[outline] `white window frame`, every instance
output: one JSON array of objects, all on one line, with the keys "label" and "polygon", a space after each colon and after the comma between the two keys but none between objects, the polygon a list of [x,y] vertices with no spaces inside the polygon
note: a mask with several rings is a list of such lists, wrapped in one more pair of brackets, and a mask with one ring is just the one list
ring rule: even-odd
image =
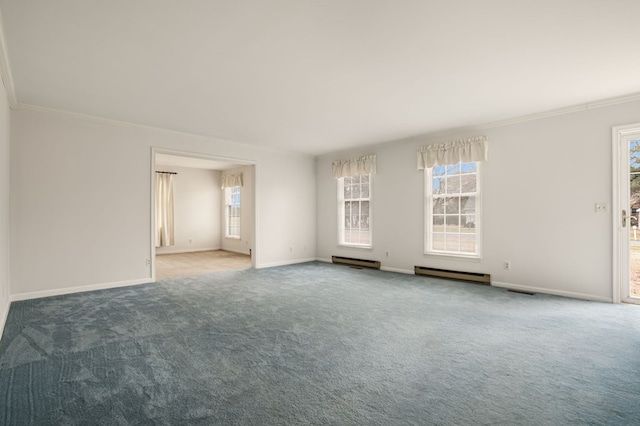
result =
[{"label": "white window frame", "polygon": [[[240,186],[236,186],[232,187],[225,187],[225,238],[234,239],[240,239],[241,225],[241,204],[242,199]],[[240,200],[237,206],[237,216],[232,216],[238,218],[237,235],[231,232],[231,228],[232,226],[230,222],[231,215],[231,211],[234,206],[232,203],[232,198],[236,190]]]},{"label": "white window frame", "polygon": [[[425,213],[424,217],[425,223],[424,248],[424,254],[427,255],[459,258],[466,259],[481,259],[482,251],[482,182],[481,161],[476,163],[476,191],[473,193],[461,193],[456,196],[475,196],[476,201],[474,226],[476,238],[476,252],[472,253],[459,251],[435,250],[432,248],[433,240],[433,204],[434,198],[432,182],[433,176],[433,168],[428,168],[424,170],[425,198]],[[459,235],[463,234],[459,232]]]},{"label": "white window frame", "polygon": [[344,178],[337,178],[338,209],[338,245],[341,246],[355,248],[369,249],[373,248],[373,210],[372,193],[373,189],[372,180],[372,174],[368,174],[369,178],[369,196],[366,198],[352,198],[347,201],[369,201],[369,244],[365,244],[345,242],[345,228],[344,224],[345,202],[346,200],[344,196]]}]

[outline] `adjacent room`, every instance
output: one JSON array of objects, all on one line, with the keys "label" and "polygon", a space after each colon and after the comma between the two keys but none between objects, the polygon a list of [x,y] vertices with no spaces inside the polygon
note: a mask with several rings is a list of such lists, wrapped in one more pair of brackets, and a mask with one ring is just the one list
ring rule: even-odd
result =
[{"label": "adjacent room", "polygon": [[156,181],[154,189],[155,237],[155,279],[161,280],[208,274],[214,272],[251,268],[251,244],[253,232],[253,166],[227,162],[218,159],[159,153],[154,154]]},{"label": "adjacent room", "polygon": [[255,424],[410,425],[512,424],[516,425],[637,424],[640,413],[640,239],[640,62],[637,0],[487,0],[280,0],[144,1],[0,0],[0,319],[0,424]]}]

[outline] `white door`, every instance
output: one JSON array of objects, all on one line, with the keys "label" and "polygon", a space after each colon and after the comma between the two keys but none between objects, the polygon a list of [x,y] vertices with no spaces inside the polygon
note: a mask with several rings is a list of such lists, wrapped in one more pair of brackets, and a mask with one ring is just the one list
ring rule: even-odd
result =
[{"label": "white door", "polygon": [[614,241],[614,279],[613,296],[614,302],[640,303],[640,124],[614,128],[613,137],[614,159],[613,163],[614,175],[614,192],[613,215]]}]

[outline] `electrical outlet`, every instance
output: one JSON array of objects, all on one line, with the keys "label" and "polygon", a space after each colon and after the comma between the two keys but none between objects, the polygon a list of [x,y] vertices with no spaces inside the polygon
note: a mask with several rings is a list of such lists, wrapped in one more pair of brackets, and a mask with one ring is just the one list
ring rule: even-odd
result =
[{"label": "electrical outlet", "polygon": [[146,266],[151,266],[151,259],[146,259]]},{"label": "electrical outlet", "polygon": [[503,269],[506,270],[510,270],[510,266],[511,266],[509,261],[504,261],[503,265]]},{"label": "electrical outlet", "polygon": [[385,253],[385,257],[389,257],[389,251],[386,251]]}]

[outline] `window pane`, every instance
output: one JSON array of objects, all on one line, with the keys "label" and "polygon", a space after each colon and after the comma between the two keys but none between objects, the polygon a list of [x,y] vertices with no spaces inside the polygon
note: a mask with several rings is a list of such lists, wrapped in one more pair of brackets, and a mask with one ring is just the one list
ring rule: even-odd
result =
[{"label": "window pane", "polygon": [[360,198],[360,192],[361,194],[360,188],[360,184],[355,184],[351,186],[351,198],[354,199]]},{"label": "window pane", "polygon": [[443,250],[445,249],[444,240],[444,234],[442,233],[433,233],[432,240],[432,246],[433,250]]},{"label": "window pane", "polygon": [[446,170],[445,166],[437,166],[432,169],[432,174],[434,177],[438,176],[442,176],[445,174],[445,170]]},{"label": "window pane", "polygon": [[461,212],[465,214],[474,214],[476,211],[476,198],[475,196],[472,196],[468,197],[461,197]]},{"label": "window pane", "polygon": [[460,237],[458,234],[446,234],[445,243],[445,250],[450,251],[456,252],[459,251]]},{"label": "window pane", "polygon": [[360,175],[360,183],[364,185],[362,186],[366,185],[368,186],[370,178],[371,177],[367,174],[365,175]]},{"label": "window pane", "polygon": [[475,233],[475,222],[476,218],[475,215],[463,215],[460,220],[461,232],[464,233]]},{"label": "window pane", "polygon": [[469,163],[462,163],[461,166],[462,173],[475,173],[477,170],[477,166],[476,162],[473,162]]},{"label": "window pane", "polygon": [[477,185],[476,182],[476,174],[470,174],[468,175],[462,175],[461,178],[461,192],[464,193],[476,192]]},{"label": "window pane", "polygon": [[455,165],[446,166],[447,168],[446,174],[448,175],[452,175],[459,174],[460,172],[461,166],[460,168],[460,163],[459,163]]},{"label": "window pane", "polygon": [[476,234],[464,234],[460,236],[460,251],[466,253],[476,253]]},{"label": "window pane", "polygon": [[368,183],[366,184],[362,184],[361,187],[361,198],[369,198],[369,187]]},{"label": "window pane", "polygon": [[351,180],[350,184],[354,185],[358,185],[360,184],[360,180],[361,176],[359,175],[354,176],[350,177]]},{"label": "window pane", "polygon": [[361,202],[360,203],[360,214],[366,216],[370,215],[369,214],[369,201],[363,201]]},{"label": "window pane", "polygon": [[456,194],[460,193],[460,175],[454,175],[456,176],[447,177],[447,194]]},{"label": "window pane", "polygon": [[449,233],[459,233],[460,229],[459,228],[459,217],[460,216],[457,215],[453,216],[446,216],[446,232]]},{"label": "window pane", "polygon": [[460,198],[458,197],[447,197],[445,203],[445,213],[448,214],[456,214],[460,212],[460,208],[459,204],[460,202]]},{"label": "window pane", "polygon": [[352,230],[358,230],[360,227],[360,216],[358,215],[352,215],[351,219],[352,221]]},{"label": "window pane", "polygon": [[434,215],[432,219],[432,228],[433,232],[443,232],[444,230],[444,216],[440,215]]},{"label": "window pane", "polygon": [[444,214],[444,205],[445,199],[443,198],[435,198],[433,201],[433,214]]},{"label": "window pane", "polygon": [[445,191],[445,179],[442,177],[432,178],[432,193],[435,195],[439,194],[443,194]]}]

